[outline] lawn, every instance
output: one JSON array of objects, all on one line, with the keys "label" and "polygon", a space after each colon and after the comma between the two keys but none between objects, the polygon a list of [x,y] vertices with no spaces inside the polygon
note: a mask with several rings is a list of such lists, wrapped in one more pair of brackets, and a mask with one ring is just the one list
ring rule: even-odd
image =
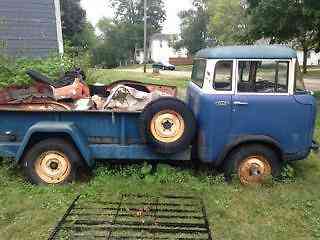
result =
[{"label": "lawn", "polygon": [[176,70],[179,71],[192,71],[193,65],[178,65],[177,67],[176,65]]},{"label": "lawn", "polygon": [[[25,240],[46,239],[51,229],[63,214],[76,195],[80,193],[92,196],[116,196],[121,193],[138,193],[156,195],[167,193],[182,194],[200,196],[204,199],[215,239],[320,239],[320,160],[318,155],[313,154],[305,161],[297,162],[285,169],[282,179],[272,180],[260,187],[242,187],[236,180],[232,183],[225,183],[222,176],[215,175],[204,166],[197,173],[187,165],[176,167],[160,164],[157,174],[151,174],[146,164],[130,165],[100,164],[89,181],[61,187],[43,187],[33,186],[25,182],[20,172],[13,167],[6,161],[0,162],[0,239],[21,239]],[[187,83],[186,79],[155,77],[138,73],[126,73],[109,70],[100,70],[95,73],[95,78],[102,82],[108,82],[121,79],[132,79],[142,81],[178,85],[182,92]],[[316,138],[320,141],[320,115],[317,121]]]}]

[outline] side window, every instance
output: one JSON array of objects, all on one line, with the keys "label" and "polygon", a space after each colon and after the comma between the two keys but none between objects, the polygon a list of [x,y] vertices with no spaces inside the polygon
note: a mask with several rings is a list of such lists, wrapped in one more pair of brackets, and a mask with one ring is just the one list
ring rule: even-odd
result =
[{"label": "side window", "polygon": [[277,80],[276,78],[277,86],[277,92],[282,93],[287,93],[288,91],[289,70],[289,62],[278,62],[277,65]]},{"label": "side window", "polygon": [[232,90],[232,83],[233,61],[220,61],[216,63],[215,68],[215,72],[213,82],[213,88],[218,91],[228,91]]},{"label": "side window", "polygon": [[305,86],[302,73],[299,65],[298,60],[296,61],[295,72],[295,92],[297,93],[306,91],[305,90]]},{"label": "side window", "polygon": [[244,62],[239,62],[239,79],[240,77],[239,81],[242,82],[249,82],[250,68],[250,62],[246,62],[242,61]]},{"label": "side window", "polygon": [[204,60],[195,60],[194,62],[192,74],[192,82],[196,84],[197,85],[202,88],[203,86],[205,76],[206,66],[206,61]]},{"label": "side window", "polygon": [[245,92],[268,93],[272,93],[276,92],[281,93],[288,93],[289,66],[289,62],[265,61],[239,61],[239,73],[238,92]]}]

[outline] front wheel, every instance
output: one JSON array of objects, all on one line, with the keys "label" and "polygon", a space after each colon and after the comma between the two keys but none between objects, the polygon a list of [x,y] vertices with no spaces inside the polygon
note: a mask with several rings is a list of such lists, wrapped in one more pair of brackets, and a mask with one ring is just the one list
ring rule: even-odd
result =
[{"label": "front wheel", "polygon": [[228,178],[231,178],[232,175],[237,175],[241,183],[245,185],[255,184],[259,184],[263,183],[266,179],[273,176],[274,178],[280,174],[280,169],[279,158],[277,154],[274,150],[269,147],[263,145],[253,144],[239,147],[231,153],[225,165],[225,173]]},{"label": "front wheel", "polygon": [[22,160],[22,165],[26,176],[29,181],[34,184],[53,185],[61,185],[75,180],[77,173],[77,164],[82,160],[79,154],[72,144],[62,139],[48,139],[38,143],[31,147],[27,153],[24,156]]}]

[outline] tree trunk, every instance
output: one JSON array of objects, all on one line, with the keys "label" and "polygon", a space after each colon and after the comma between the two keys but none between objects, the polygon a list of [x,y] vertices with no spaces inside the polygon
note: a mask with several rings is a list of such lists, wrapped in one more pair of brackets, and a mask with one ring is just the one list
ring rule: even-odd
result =
[{"label": "tree trunk", "polygon": [[307,64],[308,54],[308,50],[307,48],[303,48],[303,72],[304,74],[307,73]]}]

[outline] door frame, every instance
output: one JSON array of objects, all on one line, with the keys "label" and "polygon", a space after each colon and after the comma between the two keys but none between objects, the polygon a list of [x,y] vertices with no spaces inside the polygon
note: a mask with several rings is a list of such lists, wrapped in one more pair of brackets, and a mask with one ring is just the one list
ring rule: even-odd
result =
[{"label": "door frame", "polygon": [[[236,64],[236,60],[234,59],[207,59],[207,64],[205,78],[205,83],[203,87],[203,91],[208,94],[221,95],[233,95],[235,94],[236,86],[236,75],[237,71]],[[215,68],[217,63],[222,61],[232,61],[233,65],[232,74],[232,89],[228,91],[218,91],[213,88],[213,82],[215,74]]]}]

